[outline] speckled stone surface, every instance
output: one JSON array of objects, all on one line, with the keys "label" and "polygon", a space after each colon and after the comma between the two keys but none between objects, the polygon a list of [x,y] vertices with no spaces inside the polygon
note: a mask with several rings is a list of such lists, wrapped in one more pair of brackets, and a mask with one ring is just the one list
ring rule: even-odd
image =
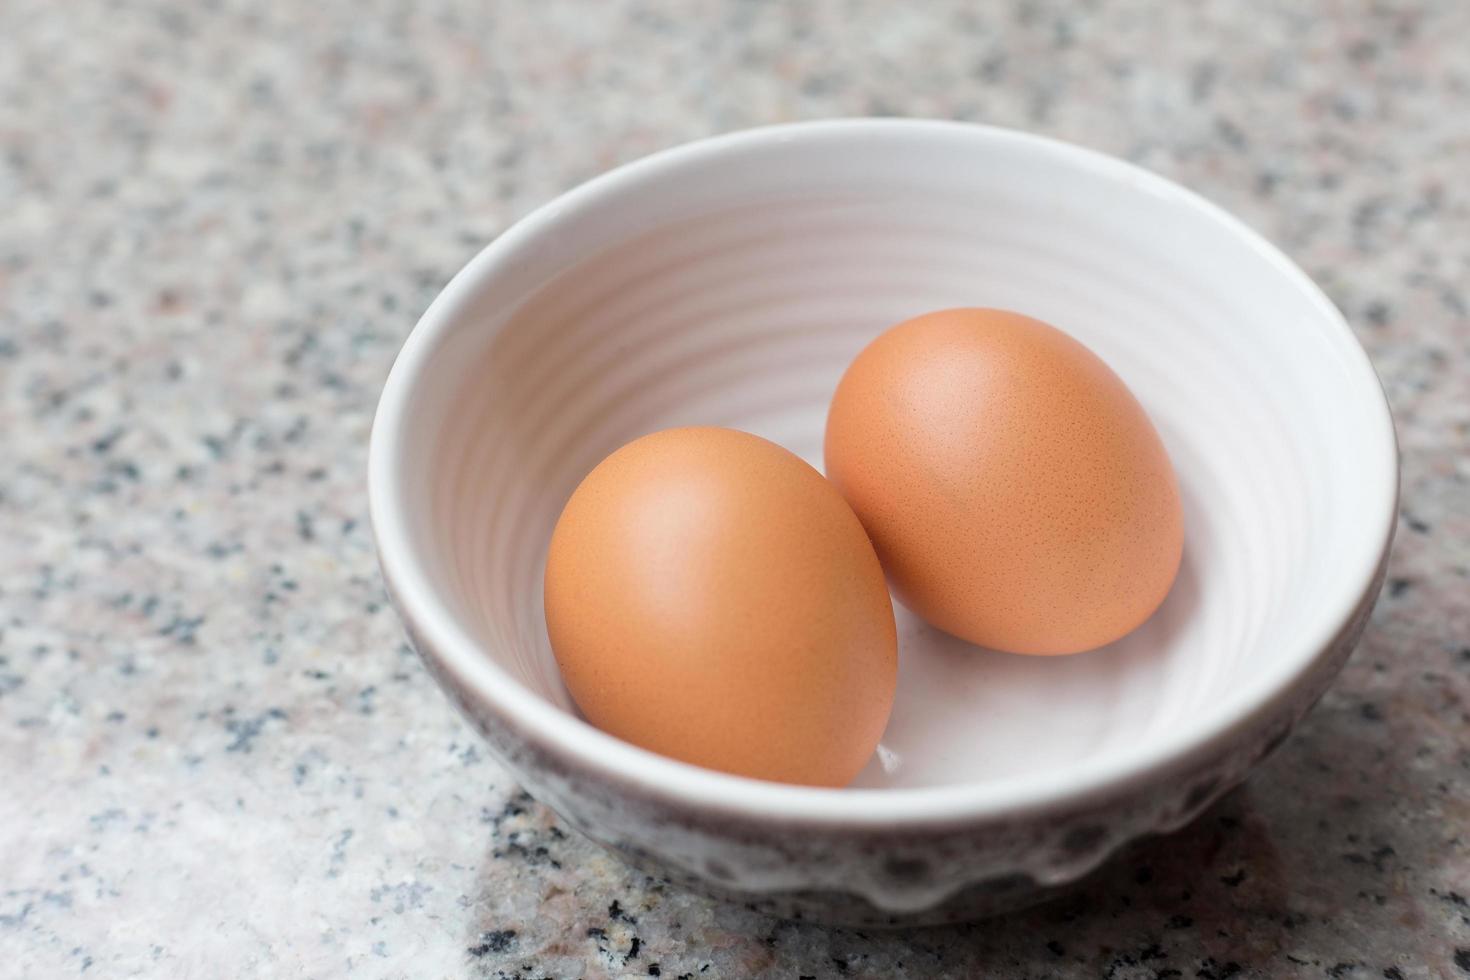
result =
[{"label": "speckled stone surface", "polygon": [[[160,2],[0,2],[0,976],[824,977],[1470,977],[1470,45],[1470,3],[1293,2],[727,3]],[[364,508],[365,446],[377,392],[401,340],[436,290],[478,247],[535,204],[610,165],[683,140],[748,124],[846,114],[935,115],[1028,127],[1122,155],[1196,187],[1283,245],[1343,307],[1378,366],[1397,414],[1404,459],[1404,510],[1389,585],[1362,646],[1334,689],[1277,757],[1192,828],[1127,856],[1074,896],[1039,910],[962,928],[881,935],[786,924],[686,895],[637,875],[561,828],[490,760],[408,652],[377,575]]]}]

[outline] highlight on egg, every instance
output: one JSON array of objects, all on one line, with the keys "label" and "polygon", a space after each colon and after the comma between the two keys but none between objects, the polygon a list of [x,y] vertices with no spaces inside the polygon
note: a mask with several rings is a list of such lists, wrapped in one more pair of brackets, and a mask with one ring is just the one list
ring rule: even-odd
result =
[{"label": "highlight on egg", "polygon": [[1069,654],[1102,646],[1131,632],[1157,609],[1175,580],[1183,548],[1183,519],[1177,479],[1162,441],[1143,408],[1118,376],[1087,347],[1054,326],[1011,311],[953,308],[916,317],[881,334],[850,364],[832,399],[825,436],[825,470],[865,526],[899,599],[930,623],[975,644],[1018,654]]},{"label": "highlight on egg", "polygon": [[748,777],[826,787],[846,786],[871,757],[888,720],[897,683],[897,632],[882,568],[861,523],[836,488],[797,455],[754,435],[722,428],[698,427],[660,431],[629,443],[606,458],[581,483],[566,504],[550,540],[544,583],[545,617],[554,654],[571,697],[590,723],[628,742],[685,762]]}]

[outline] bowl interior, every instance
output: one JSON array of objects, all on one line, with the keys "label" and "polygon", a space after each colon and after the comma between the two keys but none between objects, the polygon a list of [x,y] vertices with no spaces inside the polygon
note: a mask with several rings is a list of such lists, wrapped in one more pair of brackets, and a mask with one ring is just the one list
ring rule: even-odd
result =
[{"label": "bowl interior", "polygon": [[404,449],[395,473],[415,557],[447,615],[527,693],[574,715],[545,637],[540,583],[547,540],[564,501],[591,466],[627,440],[663,427],[708,423],[748,430],[783,444],[819,467],[827,402],[850,358],[884,328],[929,309],[988,305],[1019,310],[1068,330],[1106,360],[1138,396],[1163,436],[1180,478],[1187,526],[1183,567],[1170,597],[1146,626],[1108,648],[1069,658],[1031,658],[980,650],[932,629],[899,607],[901,669],[898,699],[881,748],[855,785],[882,788],[977,784],[1105,768],[1153,743],[1183,744],[1225,713],[1266,695],[1313,657],[1325,623],[1359,596],[1380,545],[1385,478],[1362,470],[1381,461],[1386,414],[1363,358],[1334,310],[1289,264],[1218,212],[1169,184],[1095,155],[995,130],[900,127],[814,129],[806,138],[739,141],[657,158],[597,182],[516,229],[481,256],[436,310],[402,420]]}]

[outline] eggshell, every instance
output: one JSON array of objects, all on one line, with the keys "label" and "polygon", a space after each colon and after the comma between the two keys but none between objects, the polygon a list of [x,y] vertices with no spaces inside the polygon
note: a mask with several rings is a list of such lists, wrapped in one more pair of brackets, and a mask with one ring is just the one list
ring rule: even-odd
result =
[{"label": "eggshell", "polygon": [[957,308],[920,316],[888,330],[861,352],[842,378],[831,405],[825,439],[826,472],[858,514],[901,601],[936,626],[979,645],[1016,653],[1060,654],[1092,649],[1127,634],[1148,618],[1165,598],[1179,567],[1184,529],[1177,481],[1165,448],[1142,407],[1117,375],[1085,346],[1056,328],[1014,312]]},{"label": "eggshell", "polygon": [[645,436],[612,453],[583,480],[561,514],[550,543],[545,576],[545,612],[550,639],[567,688],[588,721],[636,745],[697,765],[763,779],[823,786],[844,786],[866,764],[882,734],[893,702],[897,670],[895,621],[883,573],[863,528],[843,498],[817,471],[786,449],[752,435],[722,428],[680,428]]}]

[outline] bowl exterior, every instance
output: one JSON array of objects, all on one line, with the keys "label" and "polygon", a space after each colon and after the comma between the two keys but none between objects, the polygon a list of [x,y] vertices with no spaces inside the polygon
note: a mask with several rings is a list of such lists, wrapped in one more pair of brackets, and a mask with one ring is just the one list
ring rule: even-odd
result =
[{"label": "bowl exterior", "polygon": [[464,716],[480,731],[498,757],[532,795],[581,832],[642,870],[714,897],[745,903],[775,916],[853,926],[892,927],[959,922],[989,916],[1056,897],[1099,866],[1120,847],[1143,836],[1174,831],[1196,817],[1285,741],[1292,728],[1323,694],[1361,636],[1384,580],[1388,553],[1386,546],[1376,573],[1347,624],[1298,679],[1236,729],[1168,769],[1145,774],[1132,785],[1098,799],[998,820],[875,830],[836,822],[775,827],[767,820],[691,807],[687,802],[654,796],[632,781],[612,779],[532,739],[477,698],[472,688],[431,645],[389,583],[389,592],[425,665]]}]

